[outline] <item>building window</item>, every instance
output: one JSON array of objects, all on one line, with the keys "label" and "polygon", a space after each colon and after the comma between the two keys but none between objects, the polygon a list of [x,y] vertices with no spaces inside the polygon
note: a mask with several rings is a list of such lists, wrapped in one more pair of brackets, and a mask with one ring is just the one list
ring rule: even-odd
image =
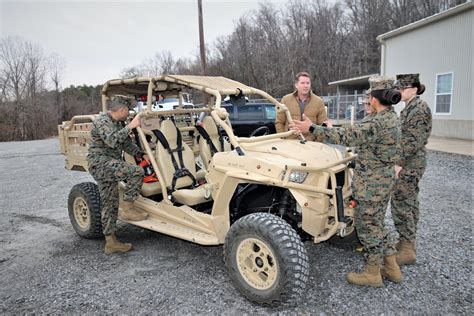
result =
[{"label": "building window", "polygon": [[436,83],[435,106],[435,114],[451,114],[452,95],[453,81],[453,72],[449,73],[437,74]]}]

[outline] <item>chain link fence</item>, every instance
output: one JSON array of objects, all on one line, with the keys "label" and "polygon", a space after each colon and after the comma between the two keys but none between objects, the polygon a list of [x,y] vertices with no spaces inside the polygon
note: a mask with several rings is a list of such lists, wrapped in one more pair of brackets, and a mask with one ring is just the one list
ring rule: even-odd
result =
[{"label": "chain link fence", "polygon": [[337,124],[342,124],[351,122],[351,108],[354,107],[354,120],[355,122],[359,121],[366,116],[363,100],[364,96],[364,93],[356,93],[354,94],[349,94],[341,95],[341,94],[330,96],[332,95],[324,96],[322,97],[327,107],[328,118],[333,121]]}]

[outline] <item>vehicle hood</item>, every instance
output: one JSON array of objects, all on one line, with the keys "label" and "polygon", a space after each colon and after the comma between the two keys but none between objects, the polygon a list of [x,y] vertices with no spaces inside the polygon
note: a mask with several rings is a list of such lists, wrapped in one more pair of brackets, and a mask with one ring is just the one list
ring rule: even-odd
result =
[{"label": "vehicle hood", "polygon": [[211,176],[215,171],[224,172],[233,176],[270,184],[274,183],[274,179],[281,179],[281,176],[288,167],[308,166],[306,167],[322,167],[334,162],[342,159],[343,155],[340,149],[345,150],[344,147],[339,148],[332,146],[315,142],[307,142],[302,144],[297,140],[289,140],[275,139],[253,143],[239,143],[245,155],[239,156],[235,150],[228,152],[220,152],[215,154],[212,159],[210,170]]},{"label": "vehicle hood", "polygon": [[274,164],[300,165],[304,163],[309,167],[320,167],[343,158],[341,151],[337,147],[317,142],[307,142],[303,144],[298,140],[288,140],[276,139],[255,143],[242,143],[242,148],[247,156],[266,161],[267,163]]}]

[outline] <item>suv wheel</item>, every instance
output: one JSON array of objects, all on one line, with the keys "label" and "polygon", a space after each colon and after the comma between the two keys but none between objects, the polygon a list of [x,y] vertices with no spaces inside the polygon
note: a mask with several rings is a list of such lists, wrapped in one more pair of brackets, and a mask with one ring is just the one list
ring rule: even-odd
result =
[{"label": "suv wheel", "polygon": [[292,229],[290,225],[280,218],[274,215],[266,213],[254,213],[241,218],[232,225],[227,235],[224,246],[224,260],[233,282],[239,291],[249,300],[261,304],[268,305],[276,303],[296,300],[305,289],[309,274],[309,266],[307,254],[303,244],[297,233]]},{"label": "suv wheel", "polygon": [[76,185],[71,189],[68,200],[68,211],[71,224],[78,235],[84,238],[99,238],[103,236],[101,224],[101,206],[99,193],[97,185],[95,183],[88,182],[82,183]]}]

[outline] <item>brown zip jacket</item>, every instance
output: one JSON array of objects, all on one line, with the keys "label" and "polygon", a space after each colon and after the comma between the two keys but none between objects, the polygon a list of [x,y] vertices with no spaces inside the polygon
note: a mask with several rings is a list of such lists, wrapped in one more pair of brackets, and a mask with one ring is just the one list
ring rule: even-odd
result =
[{"label": "brown zip jacket", "polygon": [[[311,91],[309,98],[305,101],[304,112],[305,116],[309,118],[314,124],[320,125],[327,120],[327,115],[323,100]],[[297,96],[297,91],[286,95],[281,99],[281,103],[285,104],[289,110],[293,120],[302,120],[302,115],[300,105]],[[275,125],[277,133],[281,132],[285,132],[289,130],[289,128],[285,113],[278,113],[275,121]],[[308,133],[304,135],[308,141],[314,141],[312,140],[322,141],[322,137],[317,137],[317,140],[312,134]],[[290,139],[297,138],[297,134],[288,138]]]}]

